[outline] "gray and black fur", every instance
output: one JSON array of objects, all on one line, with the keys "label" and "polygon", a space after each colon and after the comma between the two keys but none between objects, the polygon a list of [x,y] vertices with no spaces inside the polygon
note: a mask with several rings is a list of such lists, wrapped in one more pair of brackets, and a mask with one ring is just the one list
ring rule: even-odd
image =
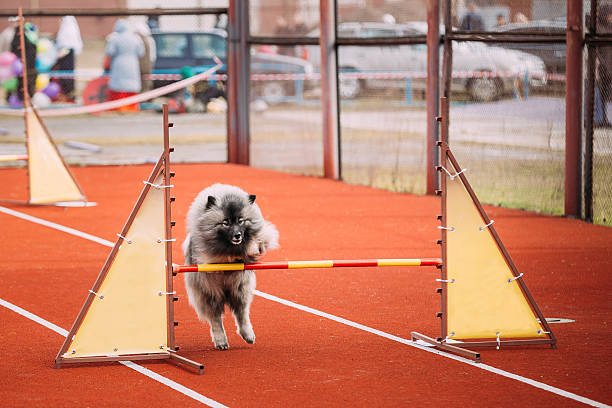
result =
[{"label": "gray and black fur", "polygon": [[[186,264],[223,263],[241,262],[248,263],[257,261],[268,249],[278,248],[278,233],[276,227],[264,219],[253,195],[248,194],[238,187],[221,184],[214,184],[200,192],[192,204],[187,215],[187,236],[183,244]],[[234,315],[239,334],[248,343],[254,343],[255,337],[249,316],[251,304],[256,283],[254,271],[250,270],[207,273],[185,273],[185,281],[189,301],[196,311],[200,320],[210,323],[211,335],[216,348],[223,351],[229,347],[222,319],[226,303]]]}]

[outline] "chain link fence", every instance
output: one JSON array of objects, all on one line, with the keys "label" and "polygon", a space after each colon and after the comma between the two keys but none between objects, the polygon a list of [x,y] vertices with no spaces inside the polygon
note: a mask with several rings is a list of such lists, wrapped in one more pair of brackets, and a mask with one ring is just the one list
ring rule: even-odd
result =
[{"label": "chain link fence", "polygon": [[[538,1],[505,2],[450,1],[453,31],[462,34],[462,41],[452,41],[452,85],[450,95],[449,137],[451,146],[462,166],[468,169],[468,176],[479,198],[486,203],[552,214],[562,214],[564,202],[565,116],[565,46],[563,42],[534,42],[534,37],[565,33],[565,5],[562,1],[545,5]],[[479,42],[483,32],[515,37],[511,40]],[[466,75],[462,75],[460,66],[465,59],[475,60],[475,64]],[[457,81],[466,89],[467,98],[457,92]],[[532,33],[532,38],[524,37],[525,33]]]},{"label": "chain link fence", "polygon": [[[566,1],[441,0],[441,21],[449,9],[451,24],[441,25],[441,35],[453,35],[450,86],[450,143],[461,165],[467,168],[471,183],[483,202],[551,214],[563,214],[565,151],[565,23]],[[426,11],[421,1],[338,0],[337,9],[340,159],[342,180],[400,192],[425,193],[427,140],[425,90],[427,66]],[[249,6],[251,76],[249,106],[250,162],[253,166],[318,176],[323,175],[323,131],[320,82],[319,1],[251,0]],[[139,111],[128,114],[115,111],[93,114],[43,119],[70,164],[112,164],[145,162],[157,158],[161,131],[159,107],[168,102],[172,113],[182,115],[172,130],[176,161],[227,161],[227,116],[225,68],[217,76],[177,92],[141,103]],[[587,38],[585,57],[585,156],[589,146],[588,130],[592,129],[592,165],[592,182],[585,178],[585,190],[592,186],[592,202],[585,201],[585,218],[608,225],[612,217],[612,188],[611,177],[612,131],[608,123],[612,93],[610,67],[612,23],[608,16],[611,0],[595,3],[599,16]],[[143,84],[154,89],[190,76],[211,66],[213,54],[225,60],[227,16],[195,14],[183,16],[162,15],[152,21],[145,15],[128,17],[131,26],[155,24],[152,35],[157,59]],[[104,98],[104,48],[118,16],[104,16],[93,18],[77,17],[83,33],[84,50],[76,56],[74,70],[45,72],[48,82],[74,81],[74,101],[54,99],[48,108],[59,109],[86,103],[86,98]],[[15,116],[3,116],[0,146],[4,153],[23,153],[23,120]],[[42,38],[55,42],[60,17],[35,17]],[[588,1],[584,6],[588,28],[591,5]],[[8,109],[10,92],[0,96]],[[441,85],[445,81],[441,47]],[[589,71],[589,57],[594,63],[593,73]]]},{"label": "chain link fence", "polygon": [[[123,20],[128,30],[142,45],[142,54],[136,55],[138,94],[147,94],[215,66],[211,56],[216,55],[224,61],[227,36],[224,29],[217,27],[220,21],[219,12],[209,14],[205,12],[181,15],[140,15],[128,10],[129,15],[76,16],[75,20],[83,46],[70,52],[71,58],[67,64],[58,34],[64,18],[60,15],[25,17],[25,21],[35,25],[38,33],[35,49],[36,70],[30,69],[31,77],[29,93],[45,124],[65,159],[70,165],[147,163],[157,160],[161,151],[162,129],[161,107],[164,102],[169,105],[171,115],[182,115],[171,132],[174,149],[173,160],[177,162],[225,162],[227,158],[227,124],[225,96],[223,90],[224,68],[208,79],[156,97],[146,98],[127,109],[119,109],[80,114],[81,108],[108,101],[110,71],[105,66],[106,50],[119,20]],[[19,110],[21,102],[17,89],[11,86],[10,81],[17,81],[16,74],[8,78],[1,78],[0,103],[1,124],[0,147],[2,154],[22,154],[26,152],[24,133],[24,120]],[[0,51],[6,53],[14,51],[11,46],[17,25],[4,18],[0,25],[0,30],[8,40]],[[23,163],[2,162],[3,166],[19,166]],[[45,9],[41,12],[57,14],[53,9]]]},{"label": "chain link fence", "polygon": [[592,134],[592,221],[612,226],[612,126],[610,122],[612,118],[612,107],[610,103],[612,99],[612,60],[612,44],[608,45],[592,47],[590,51],[595,55],[596,66],[594,88],[592,93],[593,117],[586,120],[591,120]]}]

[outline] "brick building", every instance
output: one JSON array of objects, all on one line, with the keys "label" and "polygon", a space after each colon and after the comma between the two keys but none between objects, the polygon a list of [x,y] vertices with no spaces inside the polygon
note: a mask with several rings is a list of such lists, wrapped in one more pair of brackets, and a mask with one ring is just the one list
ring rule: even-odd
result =
[{"label": "brick building", "polygon": [[[18,7],[28,10],[78,9],[97,8],[126,8],[126,0],[106,0],[103,4],[97,1],[89,0],[2,0],[2,10],[9,10],[14,9],[16,16]],[[83,38],[102,38],[111,32],[118,17],[77,17],[78,24]],[[61,17],[32,17],[26,19],[38,27],[41,33],[53,35],[56,33],[59,27]],[[0,21],[0,31],[7,27],[9,22],[5,20]]]}]

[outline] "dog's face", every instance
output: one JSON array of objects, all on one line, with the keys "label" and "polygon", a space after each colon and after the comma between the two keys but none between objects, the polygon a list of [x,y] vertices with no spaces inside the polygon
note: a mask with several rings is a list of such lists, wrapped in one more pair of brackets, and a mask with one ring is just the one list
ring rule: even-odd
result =
[{"label": "dog's face", "polygon": [[233,196],[228,196],[218,199],[212,196],[208,196],[208,200],[205,207],[205,212],[202,220],[206,225],[208,232],[205,238],[206,242],[205,244],[207,251],[214,255],[234,256],[240,258],[244,258],[245,252],[248,245],[252,238],[256,233],[256,227],[259,223],[251,219],[253,212],[251,207],[255,199],[255,195],[245,197]]},{"label": "dog's face", "polygon": [[[217,217],[223,217],[216,225],[217,238],[221,241],[227,242],[236,247],[246,241],[250,232],[247,228],[247,223],[251,223],[248,218],[248,207],[245,207],[245,203],[238,199],[230,199],[218,206],[217,200],[213,196],[209,196],[206,208],[207,211],[213,211],[217,207]],[[249,196],[249,206],[254,202],[256,196]]]}]

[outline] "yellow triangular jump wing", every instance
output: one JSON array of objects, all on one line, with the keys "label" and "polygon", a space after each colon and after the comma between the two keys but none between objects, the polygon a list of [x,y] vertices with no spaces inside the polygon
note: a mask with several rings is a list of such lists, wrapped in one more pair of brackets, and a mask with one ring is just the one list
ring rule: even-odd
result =
[{"label": "yellow triangular jump wing", "polygon": [[86,201],[84,194],[59,152],[49,133],[35,109],[31,107],[25,110],[26,131],[28,155],[29,199],[30,204],[42,204],[73,201]]}]

